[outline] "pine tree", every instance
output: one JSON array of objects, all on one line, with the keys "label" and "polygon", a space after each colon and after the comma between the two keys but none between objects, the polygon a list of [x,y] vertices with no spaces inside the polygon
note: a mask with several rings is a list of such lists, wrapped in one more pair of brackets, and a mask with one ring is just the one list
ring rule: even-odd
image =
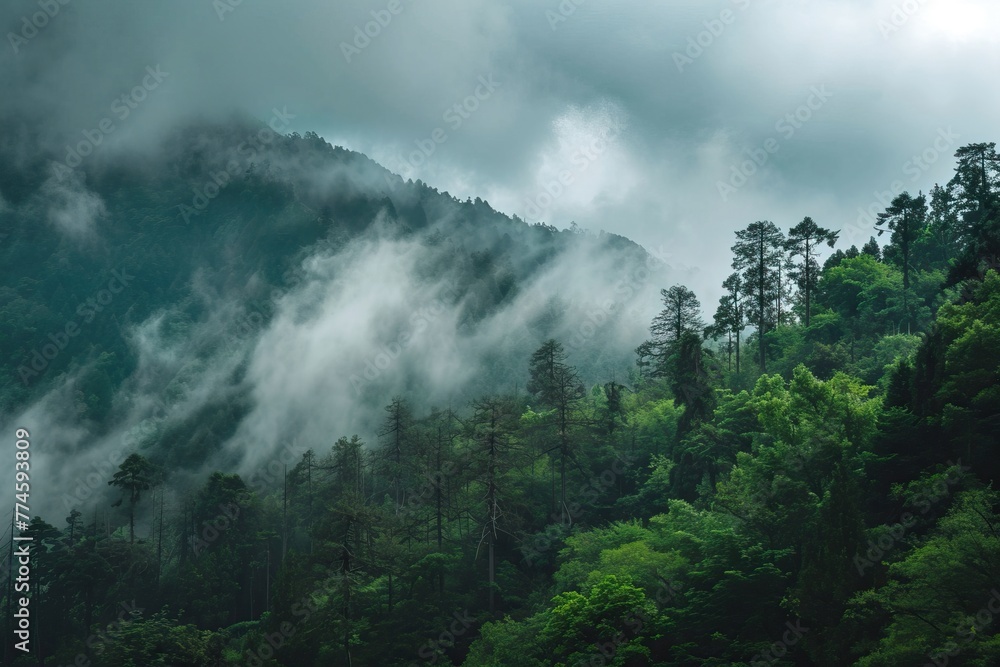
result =
[{"label": "pine tree", "polygon": [[872,236],[861,249],[862,254],[873,257],[877,261],[882,261],[883,259],[882,251],[875,237]]},{"label": "pine tree", "polygon": [[384,439],[382,453],[387,471],[388,470],[396,507],[398,512],[405,501],[404,494],[404,480],[412,452],[411,429],[413,419],[411,411],[407,403],[401,397],[393,397],[389,405],[384,408],[387,414],[378,436]]},{"label": "pine tree", "polygon": [[718,307],[713,318],[713,324],[706,329],[706,337],[716,340],[722,337],[726,337],[727,370],[732,371],[732,365],[734,349],[734,327],[731,323],[736,319],[736,309],[734,301],[730,295],[726,295],[720,298]]},{"label": "pine tree", "polygon": [[658,363],[655,370],[657,375],[666,375],[666,362],[685,333],[692,332],[701,333],[705,326],[701,318],[700,303],[693,291],[682,285],[677,285],[660,291],[664,308],[653,320],[650,326],[652,349]]},{"label": "pine tree", "polygon": [[804,298],[804,319],[806,327],[810,325],[812,296],[820,275],[816,250],[817,245],[824,243],[832,248],[840,233],[821,227],[810,217],[805,217],[802,221],[789,230],[786,246],[793,258],[797,256],[801,258],[800,262],[796,265],[793,276],[797,279],[799,288]]},{"label": "pine tree", "polygon": [[569,511],[566,500],[567,470],[568,460],[574,456],[570,431],[579,402],[585,392],[576,370],[566,363],[566,355],[561,344],[551,339],[544,343],[532,356],[529,369],[530,377],[527,387],[528,391],[537,398],[542,406],[553,410],[558,443],[553,449],[559,450],[560,480],[560,505],[565,519]]},{"label": "pine tree", "polygon": [[955,175],[947,185],[959,215],[960,226],[958,235],[963,247],[963,253],[953,273],[952,280],[973,276],[979,272],[981,262],[992,268],[1000,267],[1000,157],[996,150],[996,143],[971,144],[960,148],[955,155],[957,162]]},{"label": "pine tree", "polygon": [[130,543],[134,543],[134,527],[135,507],[141,498],[142,492],[151,488],[153,477],[153,467],[145,458],[138,454],[132,454],[122,463],[108,485],[120,488],[127,496],[129,503],[129,515]]},{"label": "pine tree", "polygon": [[959,215],[956,202],[953,194],[950,189],[936,184],[931,188],[928,221],[928,231],[930,243],[929,255],[927,263],[934,268],[940,268],[947,267],[950,260],[956,256],[958,249],[958,235],[960,230]]},{"label": "pine tree", "polygon": [[912,256],[915,242],[919,239],[926,225],[927,210],[925,197],[920,193],[916,198],[904,192],[893,199],[890,206],[883,213],[879,214],[876,226],[879,236],[888,231],[891,232],[890,244],[883,254],[887,260],[891,259],[900,265],[903,277],[903,289],[904,311],[908,327],[910,322],[910,313],[909,300],[911,280]]},{"label": "pine tree", "polygon": [[513,429],[516,411],[512,400],[502,397],[488,397],[475,401],[472,405],[474,413],[470,423],[472,430],[472,440],[478,455],[479,468],[477,476],[484,487],[485,516],[477,552],[485,544],[488,552],[489,608],[491,615],[495,609],[495,573],[496,569],[495,550],[504,514],[501,504],[504,475],[510,467],[510,433]]},{"label": "pine tree", "polygon": [[778,274],[783,257],[784,235],[771,221],[758,221],[749,225],[746,229],[736,232],[737,242],[732,248],[734,255],[732,267],[741,272],[743,293],[745,298],[747,319],[756,324],[759,346],[759,363],[761,372],[766,372],[765,334],[777,324],[776,304],[779,287]]}]

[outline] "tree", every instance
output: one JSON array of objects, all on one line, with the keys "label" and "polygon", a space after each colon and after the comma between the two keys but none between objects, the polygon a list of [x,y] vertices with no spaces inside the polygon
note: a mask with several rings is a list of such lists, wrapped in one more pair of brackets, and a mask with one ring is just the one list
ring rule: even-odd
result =
[{"label": "tree", "polygon": [[869,255],[878,261],[882,261],[883,257],[881,248],[873,235],[861,249],[862,254]]},{"label": "tree", "polygon": [[890,244],[886,249],[884,255],[900,266],[903,278],[903,288],[904,310],[908,326],[910,322],[909,293],[911,282],[911,260],[914,243],[920,238],[926,224],[927,207],[925,198],[921,193],[915,198],[910,196],[906,191],[893,199],[890,206],[884,212],[879,214],[876,226],[879,236],[891,230]]},{"label": "tree", "polygon": [[[290,507],[300,521],[305,524],[311,547],[314,521],[314,494],[313,471],[317,469],[315,452],[309,448],[303,455],[301,461],[284,475],[282,506],[283,504],[283,514],[287,514]],[[283,517],[283,554],[287,549],[288,531],[289,527],[287,518]],[[336,449],[339,442],[333,446]]]},{"label": "tree", "polygon": [[970,277],[978,272],[980,262],[985,261],[990,268],[1000,266],[1000,190],[1000,158],[996,151],[996,143],[971,144],[960,148],[955,155],[957,162],[955,175],[948,184],[948,189],[957,211],[959,223],[958,237],[963,247],[962,255],[952,279]]},{"label": "tree", "polygon": [[603,385],[603,395],[606,403],[603,413],[603,423],[608,436],[613,437],[619,426],[624,424],[627,420],[627,412],[623,403],[623,395],[627,388],[613,379]]},{"label": "tree", "polygon": [[832,248],[840,233],[819,226],[811,217],[805,217],[802,221],[790,229],[786,243],[786,247],[792,257],[799,256],[802,260],[796,267],[794,276],[798,281],[799,286],[804,298],[804,315],[805,325],[809,327],[811,315],[811,301],[819,275],[819,269],[816,250],[817,245],[824,243]]},{"label": "tree", "polygon": [[700,420],[710,416],[714,403],[713,389],[704,366],[705,353],[700,336],[692,332],[685,332],[677,344],[671,360],[671,389],[678,403],[684,406],[685,410],[678,425],[678,436],[686,435]]},{"label": "tree", "polygon": [[726,337],[727,370],[732,372],[732,365],[734,346],[734,338],[733,329],[728,323],[734,316],[735,309],[732,300],[728,294],[720,298],[719,304],[713,317],[713,324],[705,328],[706,338],[716,340],[724,336]]},{"label": "tree", "polygon": [[650,328],[654,353],[659,362],[658,375],[665,375],[664,364],[673,351],[674,347],[681,339],[685,333],[692,332],[701,334],[705,326],[701,318],[700,303],[693,291],[682,285],[676,285],[668,289],[660,290],[664,308],[652,321]]},{"label": "tree", "polygon": [[489,397],[476,401],[472,405],[474,412],[471,422],[472,440],[478,453],[481,466],[478,477],[485,488],[485,514],[482,532],[477,551],[486,543],[488,554],[489,590],[489,608],[491,615],[495,609],[495,546],[499,535],[503,512],[501,508],[502,480],[510,464],[510,433],[516,413],[512,400],[501,397]]},{"label": "tree", "polygon": [[655,367],[656,363],[655,350],[652,341],[646,340],[639,345],[635,350],[636,358],[636,364],[640,378],[650,378],[655,376]]},{"label": "tree", "polygon": [[[130,543],[134,543],[134,525],[135,507],[141,497],[142,492],[150,489],[152,484],[153,466],[143,457],[137,453],[129,456],[120,466],[108,485],[118,487],[127,495],[129,503],[129,513]],[[121,499],[116,505],[122,503]]]},{"label": "tree", "polygon": [[[450,408],[446,411],[433,410],[431,416],[432,434],[429,452],[428,470],[425,476],[430,480],[433,491],[434,523],[437,551],[444,554],[445,485],[446,479],[445,470],[450,470],[454,463],[449,459],[449,455],[453,450],[455,441],[459,434],[457,426],[459,422]],[[444,595],[446,567],[441,566],[438,573],[438,593]]]},{"label": "tree", "polygon": [[781,326],[794,322],[793,313],[783,306],[795,297],[794,283],[795,266],[791,256],[782,249],[776,265],[777,272],[775,298],[775,326]]},{"label": "tree", "polygon": [[389,405],[384,408],[387,413],[382,428],[377,435],[385,440],[383,452],[390,475],[390,479],[393,490],[395,504],[398,511],[404,503],[403,490],[403,479],[411,452],[410,433],[412,418],[412,414],[407,403],[401,397],[393,397]]},{"label": "tree", "polygon": [[924,254],[924,263],[930,268],[946,268],[950,260],[956,256],[960,225],[954,195],[949,188],[936,185],[931,188],[930,195],[928,221],[926,233],[927,241],[919,248]]},{"label": "tree", "polygon": [[201,630],[192,625],[183,625],[167,616],[166,611],[161,611],[144,620],[135,613],[119,622],[114,633],[101,633],[100,652],[100,664],[110,667],[127,667],[133,665],[192,665],[221,664],[223,640],[209,630]]},{"label": "tree", "polygon": [[745,324],[745,318],[741,277],[739,273],[732,273],[723,283],[723,287],[727,289],[727,294],[720,298],[720,303],[714,317],[714,322],[711,332],[715,335],[727,334],[729,340],[728,351],[731,356],[733,347],[735,347],[736,374],[740,374],[741,337]]},{"label": "tree", "polygon": [[[881,639],[868,656],[855,663],[864,667],[891,664],[949,664],[949,657],[961,654],[960,665],[996,664],[998,651],[994,608],[998,582],[996,574],[1000,561],[1000,536],[997,511],[1000,498],[992,489],[976,489],[957,493],[946,515],[902,557],[889,564],[886,584],[880,588],[859,593],[852,601],[856,609],[875,610],[888,621]],[[911,486],[929,488],[932,483],[949,484],[943,473]],[[891,533],[889,527],[883,527],[870,544]]]},{"label": "tree", "polygon": [[543,406],[553,410],[558,442],[554,449],[559,449],[560,473],[560,504],[565,520],[568,516],[568,507],[566,500],[567,463],[574,455],[569,431],[577,405],[585,392],[576,370],[566,363],[566,355],[561,344],[550,338],[532,356],[529,368],[530,377],[527,387],[528,392],[535,396]]},{"label": "tree", "polygon": [[761,372],[766,372],[765,333],[777,323],[777,314],[775,306],[779,289],[778,274],[783,257],[784,237],[781,231],[771,221],[758,221],[749,225],[746,229],[736,232],[737,242],[732,248],[734,255],[732,267],[741,272],[748,319],[756,324],[759,343],[759,361]]}]

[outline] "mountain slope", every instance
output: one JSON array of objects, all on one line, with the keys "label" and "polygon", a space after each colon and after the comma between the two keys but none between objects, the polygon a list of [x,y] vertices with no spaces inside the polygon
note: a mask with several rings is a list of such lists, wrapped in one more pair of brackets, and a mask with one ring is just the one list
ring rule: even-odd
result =
[{"label": "mountain slope", "polygon": [[[298,439],[301,447],[326,447],[330,432],[372,433],[390,396],[405,393],[419,405],[463,404],[469,395],[526,383],[525,360],[541,341],[554,335],[566,341],[588,383],[626,376],[649,317],[644,311],[616,318],[625,308],[651,308],[670,268],[621,236],[564,231],[507,217],[480,200],[461,202],[421,183],[405,182],[361,154],[330,146],[315,134],[280,136],[262,125],[235,119],[227,125],[184,126],[150,154],[95,153],[70,170],[58,153],[24,151],[26,139],[6,141],[0,154],[2,261],[6,272],[0,292],[0,343],[3,349],[0,402],[4,413],[44,423],[52,437],[48,456],[102,457],[126,441],[164,465],[195,470],[208,461],[227,468],[249,466],[284,442]],[[123,436],[141,426],[139,441]]]}]

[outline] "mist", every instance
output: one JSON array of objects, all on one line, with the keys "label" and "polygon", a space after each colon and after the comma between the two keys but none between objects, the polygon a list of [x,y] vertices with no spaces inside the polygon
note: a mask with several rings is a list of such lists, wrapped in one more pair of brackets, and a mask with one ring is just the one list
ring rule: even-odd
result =
[{"label": "mist", "polygon": [[[525,270],[506,262],[488,268],[488,279],[472,286],[463,283],[460,269],[471,261],[466,243],[476,244],[474,232],[456,241],[442,233],[457,223],[446,217],[421,232],[401,234],[398,225],[383,212],[373,219],[367,231],[342,243],[326,241],[309,250],[275,286],[256,275],[230,289],[220,289],[207,267],[192,274],[190,298],[206,316],[194,321],[186,315],[190,302],[162,309],[121,330],[136,364],[114,395],[114,425],[104,430],[80,421],[74,398],[87,364],[55,379],[46,393],[3,423],[3,428],[23,427],[40,434],[37,458],[37,511],[46,517],[92,506],[95,499],[113,497],[105,483],[126,455],[136,451],[171,469],[168,487],[182,493],[214,470],[236,471],[256,484],[277,479],[258,475],[277,459],[291,466],[309,449],[324,455],[338,437],[358,434],[374,449],[389,398],[400,395],[421,415],[436,407],[464,412],[473,396],[497,392],[524,394],[529,356],[546,338],[562,340],[586,384],[627,379],[634,357],[632,350],[648,336],[648,326],[659,305],[658,290],[684,278],[661,247],[655,254],[610,251],[607,237],[581,232],[570,234],[568,247],[522,282],[512,283],[501,307],[488,307],[498,283]],[[237,405],[235,431],[201,449],[173,449],[199,437],[196,425],[208,410]],[[282,169],[280,156],[272,155],[274,168]]]}]

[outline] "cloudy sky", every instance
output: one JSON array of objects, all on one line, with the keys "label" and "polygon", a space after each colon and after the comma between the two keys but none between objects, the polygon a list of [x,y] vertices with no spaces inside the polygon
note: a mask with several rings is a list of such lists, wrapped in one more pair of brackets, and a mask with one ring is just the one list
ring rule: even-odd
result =
[{"label": "cloudy sky", "polygon": [[[858,216],[892,188],[925,189],[949,177],[954,149],[967,142],[996,140],[999,5],[995,0],[618,0],[321,1],[317,0],[103,0],[7,0],[0,14],[6,37],[0,56],[5,105],[44,119],[48,139],[61,146],[110,118],[115,126],[106,143],[122,149],[143,148],[173,123],[193,117],[221,117],[237,109],[269,121],[275,108],[293,115],[289,131],[316,131],[333,143],[364,152],[404,176],[421,180],[460,197],[481,197],[500,210],[534,221],[612,231],[673,255],[674,263],[705,274],[696,281],[708,292],[727,274],[732,231],[757,219],[772,219],[785,229],[808,214],[824,225],[844,230],[848,242],[866,241],[871,226]],[[122,119],[122,94],[130,112]]]}]

